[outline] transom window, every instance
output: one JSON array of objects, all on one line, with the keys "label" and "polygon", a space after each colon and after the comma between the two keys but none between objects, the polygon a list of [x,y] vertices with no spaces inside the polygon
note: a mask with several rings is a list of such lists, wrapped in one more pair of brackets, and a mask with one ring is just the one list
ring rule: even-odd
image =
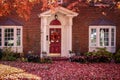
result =
[{"label": "transom window", "polygon": [[113,47],[115,47],[116,40],[115,42],[116,36],[115,37],[116,33],[116,29],[115,26],[89,26],[89,51],[93,50],[98,47],[107,47],[105,48],[110,47],[108,48]]}]

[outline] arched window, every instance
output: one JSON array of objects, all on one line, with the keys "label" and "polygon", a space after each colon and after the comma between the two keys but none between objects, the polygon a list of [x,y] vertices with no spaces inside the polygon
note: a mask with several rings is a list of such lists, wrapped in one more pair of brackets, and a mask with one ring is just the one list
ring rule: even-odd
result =
[{"label": "arched window", "polygon": [[61,25],[61,22],[57,19],[55,19],[51,21],[50,24],[51,25]]}]

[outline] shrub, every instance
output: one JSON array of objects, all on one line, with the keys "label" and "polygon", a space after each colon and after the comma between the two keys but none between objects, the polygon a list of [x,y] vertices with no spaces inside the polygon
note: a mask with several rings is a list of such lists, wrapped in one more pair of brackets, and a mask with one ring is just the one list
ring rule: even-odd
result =
[{"label": "shrub", "polygon": [[86,61],[89,62],[93,63],[94,62],[99,62],[99,58],[101,57],[98,56],[87,56]]},{"label": "shrub", "polygon": [[110,52],[105,49],[107,48],[97,48],[97,52],[96,53],[101,56],[106,56],[110,58],[112,58],[113,54]]},{"label": "shrub", "polygon": [[21,58],[20,53],[14,53],[13,56],[17,58],[20,58],[20,56]]},{"label": "shrub", "polygon": [[112,60],[113,54],[112,53],[107,51],[106,48],[97,48],[97,52],[96,52],[98,55],[99,57],[100,55],[99,62],[110,62]]},{"label": "shrub", "polygon": [[71,63],[72,62],[76,62],[85,63],[86,61],[86,57],[84,56],[73,56],[71,57],[70,58]]},{"label": "shrub", "polygon": [[116,63],[120,63],[120,48],[114,56],[114,59]]},{"label": "shrub", "polygon": [[17,57],[15,55],[18,53],[14,53],[11,49],[10,46],[9,48],[7,47],[8,48],[4,48],[2,52],[2,56],[3,54],[2,59],[2,60],[9,61],[13,61],[17,60]]},{"label": "shrub", "polygon": [[41,59],[41,63],[52,63],[52,59],[49,57],[45,57]]},{"label": "shrub", "polygon": [[27,54],[26,59],[27,57],[28,62],[40,62],[40,57],[38,55],[32,54]]},{"label": "shrub", "polygon": [[28,62],[28,59],[23,57],[21,57],[21,61],[24,62]]},{"label": "shrub", "polygon": [[97,48],[97,51],[89,52],[85,53],[85,54],[87,57],[87,62],[110,62],[112,60],[112,56],[113,54],[107,51],[106,48]]}]

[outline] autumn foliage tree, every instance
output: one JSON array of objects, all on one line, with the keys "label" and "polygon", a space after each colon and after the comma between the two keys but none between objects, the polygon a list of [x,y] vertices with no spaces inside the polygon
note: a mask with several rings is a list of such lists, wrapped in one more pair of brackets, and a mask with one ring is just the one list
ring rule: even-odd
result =
[{"label": "autumn foliage tree", "polygon": [[[58,5],[57,0],[0,0],[0,16],[4,16],[9,15],[14,13],[19,14],[17,15],[25,19],[26,20],[28,20],[31,13],[31,11],[35,4],[40,3],[42,3],[42,7],[41,10],[51,9],[54,10],[56,6],[57,8]],[[74,11],[78,10],[77,9],[76,5],[83,1],[85,2],[89,2],[92,0],[69,0],[69,1],[72,1],[72,3],[68,5],[67,4],[67,8],[72,9]],[[119,0],[116,0],[116,2],[119,2]],[[67,2],[68,0],[65,0],[63,0]],[[97,0],[93,0],[91,1],[95,1]]]},{"label": "autumn foliage tree", "polygon": [[30,15],[30,10],[31,12],[32,8],[34,5],[35,4],[39,2],[38,0],[0,0],[0,16],[5,16],[11,14],[16,13],[21,17],[26,19],[27,20],[28,19]]}]

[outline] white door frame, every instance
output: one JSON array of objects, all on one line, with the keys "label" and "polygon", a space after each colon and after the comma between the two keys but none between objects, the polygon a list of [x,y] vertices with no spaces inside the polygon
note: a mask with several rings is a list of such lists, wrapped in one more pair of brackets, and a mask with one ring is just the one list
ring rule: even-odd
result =
[{"label": "white door frame", "polygon": [[[56,13],[57,14],[58,14],[60,22],[61,22],[61,26],[57,26],[55,27],[61,28],[61,33],[62,31],[61,37],[62,35],[61,43],[62,41],[61,45],[61,49],[62,47],[61,52],[61,56],[69,57],[69,50],[72,50],[72,30],[73,20],[72,22],[73,17],[77,16],[79,14],[77,13],[67,9],[60,6],[55,9],[55,11],[56,9],[55,13],[54,13],[50,13],[53,11],[49,10],[44,12],[38,15],[41,19],[40,24],[41,22],[40,28],[41,32],[40,36],[41,34],[40,40],[41,38],[41,45],[39,46],[41,46],[40,50],[41,48],[41,53],[44,52],[46,52],[48,56],[49,52],[49,41],[47,39],[47,35],[49,35],[49,28],[52,27],[52,28],[56,26],[51,26],[49,25],[52,20],[54,20],[54,14]],[[42,54],[39,55],[42,57]]]}]

